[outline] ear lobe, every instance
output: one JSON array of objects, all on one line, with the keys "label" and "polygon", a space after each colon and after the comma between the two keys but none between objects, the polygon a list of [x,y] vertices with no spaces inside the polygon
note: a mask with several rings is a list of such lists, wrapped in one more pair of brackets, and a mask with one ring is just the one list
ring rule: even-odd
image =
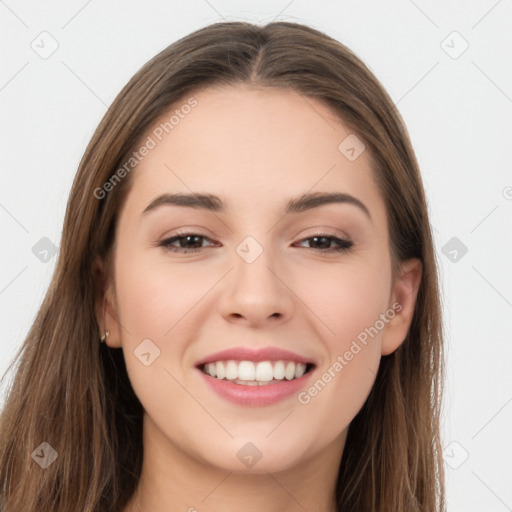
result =
[{"label": "ear lobe", "polygon": [[104,263],[98,255],[92,265],[92,271],[95,284],[95,310],[97,322],[100,330],[97,337],[101,337],[108,329],[109,335],[105,341],[111,348],[121,346],[120,337],[120,331],[116,316],[113,289],[110,281],[107,276]]},{"label": "ear lobe", "polygon": [[422,264],[419,259],[413,258],[402,263],[400,272],[394,285],[390,303],[390,307],[395,311],[395,315],[388,323],[384,331],[381,343],[381,355],[387,355],[393,353],[402,344],[406,337],[411,324],[415,308],[417,295],[420,286],[422,275]]}]

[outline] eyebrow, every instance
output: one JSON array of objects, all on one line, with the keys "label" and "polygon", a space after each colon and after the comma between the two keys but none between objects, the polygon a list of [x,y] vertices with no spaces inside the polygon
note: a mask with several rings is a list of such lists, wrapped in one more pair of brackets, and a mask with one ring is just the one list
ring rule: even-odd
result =
[{"label": "eyebrow", "polygon": [[[146,207],[142,213],[144,215],[164,205],[186,207],[210,211],[218,213],[222,213],[226,212],[226,206],[218,196],[212,194],[200,193],[187,194],[183,193],[173,194],[166,193],[157,197]],[[355,197],[349,194],[341,193],[316,192],[314,193],[306,193],[296,198],[292,198],[286,202],[284,209],[284,214],[295,213],[299,213],[328,204],[337,203],[349,204],[357,207],[365,213],[367,217],[371,219],[370,213],[365,204]]]}]

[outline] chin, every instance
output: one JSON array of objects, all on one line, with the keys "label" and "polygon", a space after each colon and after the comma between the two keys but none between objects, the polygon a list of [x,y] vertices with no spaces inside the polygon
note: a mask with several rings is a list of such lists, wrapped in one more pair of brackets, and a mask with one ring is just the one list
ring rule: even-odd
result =
[{"label": "chin", "polygon": [[272,434],[266,438],[267,434],[260,436],[249,436],[235,437],[223,446],[219,445],[213,452],[210,445],[202,455],[203,460],[210,464],[226,471],[230,471],[241,474],[263,474],[284,471],[298,464],[304,456],[304,443],[289,439],[289,443],[283,445],[282,438],[271,440]]}]

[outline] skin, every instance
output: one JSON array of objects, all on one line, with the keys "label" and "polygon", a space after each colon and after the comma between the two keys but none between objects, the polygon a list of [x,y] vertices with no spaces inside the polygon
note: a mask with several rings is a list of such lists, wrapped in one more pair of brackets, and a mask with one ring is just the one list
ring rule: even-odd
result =
[{"label": "skin", "polygon": [[[334,511],[334,491],[348,426],[362,406],[374,382],[381,357],[397,349],[407,334],[422,273],[419,260],[404,261],[400,275],[392,282],[386,207],[373,178],[368,150],[351,163],[337,147],[351,133],[326,105],[288,90],[239,86],[227,88],[208,88],[194,95],[199,104],[140,162],[132,174],[133,186],[121,210],[114,248],[114,276],[105,276],[106,317],[101,303],[97,307],[100,325],[109,331],[108,346],[123,349],[130,381],[144,408],[144,464],[139,488],[124,512],[184,510],[232,511]],[[241,346],[258,348],[272,346],[292,350],[317,362],[318,377],[349,349],[356,336],[375,323],[397,301],[402,308],[307,405],[299,403],[296,396],[266,407],[236,406],[213,393],[193,367],[200,358],[226,348]],[[142,216],[147,205],[161,193],[193,192],[216,193],[229,207],[225,214],[167,205]],[[347,192],[366,204],[372,219],[352,204],[330,204],[300,213],[282,214],[285,202],[306,192]],[[174,242],[174,248],[202,247],[198,252],[186,254],[168,251],[157,243],[176,235],[176,230],[206,236],[194,243]],[[147,367],[132,352],[147,337],[160,349],[160,356]],[[262,246],[263,253],[249,265],[235,250],[250,235]],[[316,242],[310,238],[322,232],[355,243],[349,251],[325,253],[320,248],[336,247],[336,242]],[[244,467],[236,453],[250,441],[263,455],[252,468]],[[104,273],[104,266],[98,259],[97,268]]]}]

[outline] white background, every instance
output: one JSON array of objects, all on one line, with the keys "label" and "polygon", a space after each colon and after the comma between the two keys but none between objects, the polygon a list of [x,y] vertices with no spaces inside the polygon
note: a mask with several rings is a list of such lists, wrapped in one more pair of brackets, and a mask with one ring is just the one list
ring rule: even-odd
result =
[{"label": "white background", "polygon": [[[512,375],[511,368],[512,288],[511,284],[512,134],[512,0],[494,0],[446,2],[421,0],[367,1],[259,1],[197,0],[188,2],[79,0],[36,2],[0,0],[0,35],[3,52],[0,76],[1,133],[0,194],[0,372],[4,372],[27,332],[50,281],[56,257],[44,263],[31,250],[45,236],[58,247],[67,198],[80,159],[97,124],[121,88],[144,63],[175,40],[203,26],[221,20],[244,20],[259,23],[282,20],[304,23],[329,34],[354,50],[384,84],[406,121],[420,164],[428,198],[442,278],[448,360],[444,421],[449,511],[512,511]],[[51,48],[51,37],[58,42],[57,50],[44,60],[30,46]],[[468,248],[464,256],[459,248],[454,262],[453,246],[442,249],[454,236]]]}]

